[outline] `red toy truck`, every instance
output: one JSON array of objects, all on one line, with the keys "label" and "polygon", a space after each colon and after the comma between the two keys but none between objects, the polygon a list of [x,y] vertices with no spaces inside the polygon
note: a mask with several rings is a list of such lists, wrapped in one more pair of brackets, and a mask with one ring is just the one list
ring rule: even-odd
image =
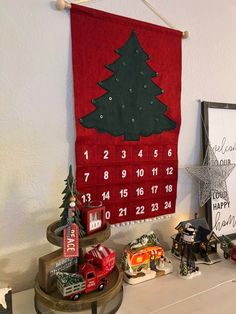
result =
[{"label": "red toy truck", "polygon": [[82,293],[88,293],[97,290],[101,291],[107,283],[107,277],[112,271],[115,265],[115,253],[112,249],[97,245],[96,247],[85,254],[85,262],[79,266],[79,272],[74,274],[59,272],[57,276],[57,285],[58,289],[63,296],[64,297],[74,300],[78,300]]}]

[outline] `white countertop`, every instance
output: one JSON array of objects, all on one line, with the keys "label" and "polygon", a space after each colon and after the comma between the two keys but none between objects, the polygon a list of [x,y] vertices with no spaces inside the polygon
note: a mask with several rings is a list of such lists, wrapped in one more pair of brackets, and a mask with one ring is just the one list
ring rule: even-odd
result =
[{"label": "white countertop", "polygon": [[[123,301],[121,306],[117,313],[120,314],[153,314],[157,313],[166,314],[209,314],[236,313],[236,262],[229,260],[222,259],[221,262],[211,265],[200,264],[199,267],[202,274],[200,276],[187,280],[180,278],[178,274],[179,262],[175,257],[171,257],[174,267],[174,272],[168,275],[135,285],[129,285],[124,282],[124,290]],[[34,303],[34,290],[30,289],[13,295],[13,314],[35,314]]]}]

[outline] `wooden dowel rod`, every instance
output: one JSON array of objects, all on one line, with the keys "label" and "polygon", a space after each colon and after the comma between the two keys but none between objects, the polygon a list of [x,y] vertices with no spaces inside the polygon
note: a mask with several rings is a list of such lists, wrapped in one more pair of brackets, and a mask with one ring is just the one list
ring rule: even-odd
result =
[{"label": "wooden dowel rod", "polygon": [[58,10],[70,9],[71,8],[71,4],[67,2],[64,0],[56,0],[56,1],[55,5]]},{"label": "wooden dowel rod", "polygon": [[[160,18],[163,22],[171,28],[174,29],[176,29],[167,19],[160,15],[160,13],[146,0],[142,0],[145,4],[147,6]],[[60,10],[69,9],[71,8],[71,4],[64,0],[56,0],[56,4],[55,4],[57,9]],[[186,39],[187,38],[189,37],[189,33],[188,31],[184,31],[182,34],[182,38]],[[91,0],[78,0],[77,3],[83,3],[88,2]]]},{"label": "wooden dowel rod", "polygon": [[[172,24],[157,11],[147,0],[142,0],[146,6],[154,12],[164,23],[172,29],[176,29]],[[184,31],[183,33],[182,31],[182,38],[186,39],[187,38],[189,37],[189,33],[188,31]]]},{"label": "wooden dowel rod", "polygon": [[[56,4],[55,4],[57,9],[59,10],[70,9],[71,7],[71,3],[66,2],[68,1],[62,0],[56,0]],[[85,3],[90,1],[92,0],[79,0],[74,3]]]}]

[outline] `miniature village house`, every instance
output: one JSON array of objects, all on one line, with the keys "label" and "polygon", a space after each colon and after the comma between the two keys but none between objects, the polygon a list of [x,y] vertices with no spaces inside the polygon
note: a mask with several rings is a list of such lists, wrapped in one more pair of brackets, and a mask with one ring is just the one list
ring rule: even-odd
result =
[{"label": "miniature village house", "polygon": [[172,237],[173,243],[172,248],[172,252],[175,256],[180,257],[181,255],[183,239],[183,235],[186,225],[189,224],[193,226],[196,230],[193,247],[193,252],[195,255],[196,259],[200,258],[199,259],[205,262],[210,264],[216,262],[220,260],[220,258],[217,252],[217,243],[219,242],[219,238],[216,236],[215,232],[211,230],[205,218],[198,218],[180,222],[175,228],[179,232]]},{"label": "miniature village house", "polygon": [[122,258],[122,267],[124,271],[124,279],[127,283],[131,284],[135,284],[161,276],[165,275],[173,271],[173,267],[171,261],[165,257],[165,253],[163,248],[161,247],[158,239],[152,230],[149,234],[145,234],[131,242],[125,247]]},{"label": "miniature village house", "polygon": [[137,250],[127,251],[128,257],[129,262],[130,260],[130,266],[132,267],[133,271],[138,271],[140,267],[141,268],[147,269],[152,267],[151,266],[152,260],[159,260],[163,255],[164,257],[164,250],[159,246],[149,246],[149,247]]}]

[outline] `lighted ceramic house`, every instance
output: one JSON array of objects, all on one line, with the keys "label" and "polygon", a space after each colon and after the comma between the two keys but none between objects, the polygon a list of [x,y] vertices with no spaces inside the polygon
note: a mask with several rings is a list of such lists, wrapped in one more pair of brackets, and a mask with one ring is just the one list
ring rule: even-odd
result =
[{"label": "lighted ceramic house", "polygon": [[99,231],[105,228],[105,206],[100,206],[93,203],[91,206],[82,208],[80,210],[82,217],[82,222],[87,234],[91,234]]},{"label": "lighted ceramic house", "polygon": [[125,247],[122,258],[121,265],[124,271],[124,279],[127,283],[131,284],[135,284],[161,276],[165,275],[173,271],[173,267],[171,262],[165,255],[164,249],[161,247],[158,239],[154,232],[150,232],[149,234],[145,234],[135,240],[131,242]]},{"label": "lighted ceramic house", "polygon": [[152,259],[153,260],[157,262],[161,257],[162,256],[164,256],[164,251],[162,247],[158,246],[149,246],[149,247],[141,249],[133,250],[127,250],[127,258],[129,262],[129,266],[131,267],[133,272],[136,272],[141,270],[142,269],[146,269],[151,268]]},{"label": "lighted ceramic house", "polygon": [[183,239],[183,234],[185,229],[188,224],[193,226],[196,231],[194,237],[193,251],[197,260],[201,260],[207,263],[211,264],[221,260],[221,259],[217,252],[217,244],[219,241],[219,239],[214,232],[210,228],[205,218],[197,218],[189,220],[180,222],[175,228],[178,232],[178,233],[171,237],[173,241],[172,248],[172,252],[175,256],[180,257],[181,255]]}]

